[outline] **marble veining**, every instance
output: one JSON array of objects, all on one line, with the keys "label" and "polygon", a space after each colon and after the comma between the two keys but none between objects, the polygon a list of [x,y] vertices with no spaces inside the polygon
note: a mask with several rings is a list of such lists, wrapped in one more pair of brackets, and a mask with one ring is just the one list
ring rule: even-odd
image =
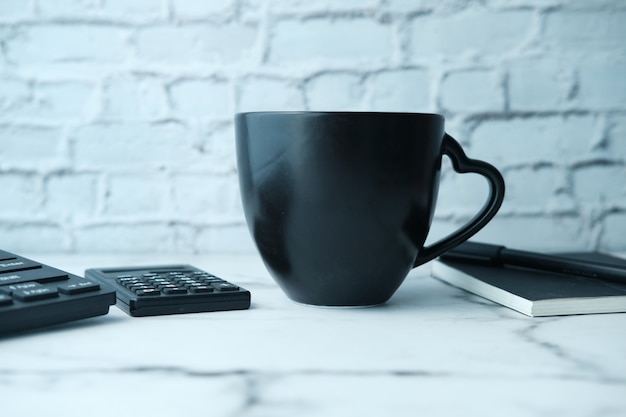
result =
[{"label": "marble veining", "polygon": [[626,416],[626,314],[615,314],[530,318],[430,278],[428,265],[416,269],[386,305],[361,309],[324,309],[307,307],[289,301],[272,281],[256,255],[173,256],[147,259],[143,257],[43,255],[24,255],[78,274],[88,267],[185,262],[207,269],[251,290],[253,298],[251,310],[131,319],[115,307],[105,316],[0,339],[0,400],[3,416],[141,415],[230,416],[408,416],[495,415],[518,416]]}]

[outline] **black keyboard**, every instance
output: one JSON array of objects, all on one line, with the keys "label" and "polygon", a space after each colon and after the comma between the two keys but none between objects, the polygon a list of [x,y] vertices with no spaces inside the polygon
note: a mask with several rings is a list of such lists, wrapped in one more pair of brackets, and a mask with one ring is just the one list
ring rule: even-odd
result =
[{"label": "black keyboard", "polygon": [[117,306],[131,316],[147,316],[246,309],[250,307],[251,296],[249,291],[210,273],[192,266],[185,264],[181,265],[170,265],[89,269],[85,271],[85,275],[88,279],[97,281],[116,290],[117,298]]},{"label": "black keyboard", "polygon": [[26,330],[107,314],[111,305],[115,304],[115,291],[104,288],[96,281],[89,280],[14,254],[0,250],[0,335]]}]

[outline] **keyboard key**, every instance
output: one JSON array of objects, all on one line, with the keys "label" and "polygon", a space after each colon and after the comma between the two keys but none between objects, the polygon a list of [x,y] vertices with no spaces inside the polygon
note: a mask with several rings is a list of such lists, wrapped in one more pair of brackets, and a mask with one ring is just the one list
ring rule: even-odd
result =
[{"label": "keyboard key", "polygon": [[100,285],[96,283],[87,281],[75,283],[69,284],[65,284],[57,287],[59,292],[64,294],[71,295],[94,291],[98,291],[100,289]]}]

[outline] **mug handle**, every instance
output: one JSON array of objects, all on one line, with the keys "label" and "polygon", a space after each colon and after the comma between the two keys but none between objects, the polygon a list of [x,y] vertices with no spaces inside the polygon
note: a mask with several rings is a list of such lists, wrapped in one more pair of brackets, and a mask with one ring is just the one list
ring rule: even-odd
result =
[{"label": "mug handle", "polygon": [[459,173],[476,173],[482,175],[489,181],[489,198],[478,214],[463,227],[445,238],[419,251],[413,267],[421,265],[464,242],[485,226],[495,215],[501,206],[504,198],[505,186],[503,177],[495,167],[485,162],[468,158],[459,143],[448,134],[444,134],[443,145],[443,153],[450,157],[454,170]]}]

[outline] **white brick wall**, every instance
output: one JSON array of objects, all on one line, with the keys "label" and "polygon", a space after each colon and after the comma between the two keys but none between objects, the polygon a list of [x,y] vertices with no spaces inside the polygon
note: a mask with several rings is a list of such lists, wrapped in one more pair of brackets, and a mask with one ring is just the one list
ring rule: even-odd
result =
[{"label": "white brick wall", "polygon": [[[0,223],[0,247],[13,251],[116,252],[193,252],[254,250],[245,226],[238,194],[232,120],[235,112],[255,110],[354,110],[436,112],[446,115],[448,132],[462,141],[469,155],[492,162],[504,173],[509,191],[499,216],[479,235],[481,239],[531,249],[583,249],[626,250],[626,1],[620,0],[239,0],[5,0],[0,2]],[[481,178],[455,175],[446,161],[431,242],[469,219],[482,203],[486,188]]]}]

